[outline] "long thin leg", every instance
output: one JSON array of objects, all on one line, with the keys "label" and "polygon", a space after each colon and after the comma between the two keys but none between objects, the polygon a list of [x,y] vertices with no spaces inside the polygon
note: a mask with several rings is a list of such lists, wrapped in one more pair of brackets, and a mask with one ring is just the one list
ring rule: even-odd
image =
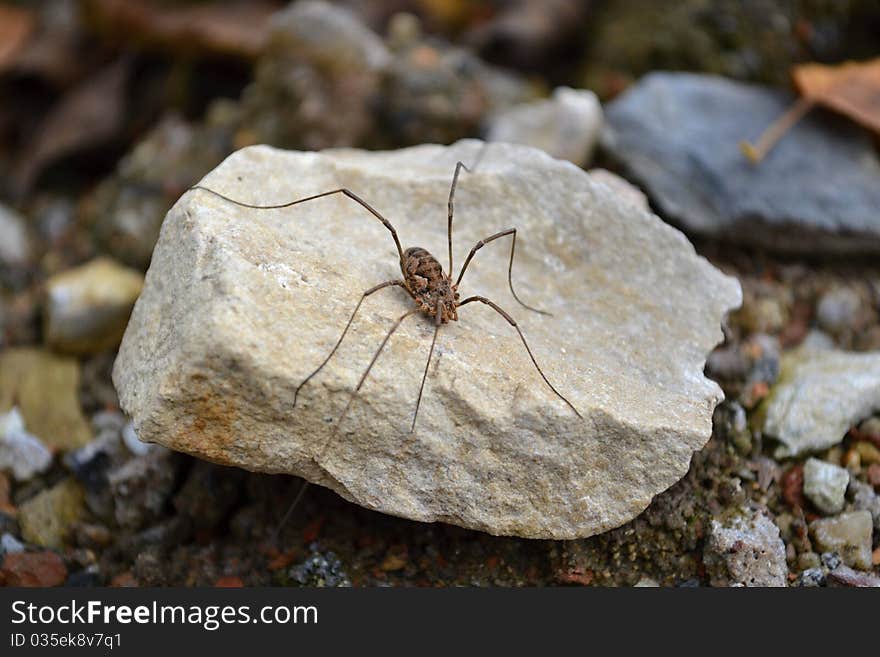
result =
[{"label": "long thin leg", "polygon": [[366,297],[382,289],[392,286],[400,286],[406,288],[406,283],[402,280],[391,280],[378,285],[365,291],[355,307],[342,333],[332,349],[321,364],[299,384],[295,391],[293,405],[295,408],[300,390],[315,376],[324,368],[340,346],[350,327],[361,305]]},{"label": "long thin leg", "polygon": [[439,329],[442,322],[442,306],[438,304],[435,324],[435,328],[428,357],[421,382],[414,414],[411,429],[411,433],[413,432],[415,427],[426,378],[428,372],[434,349]]},{"label": "long thin leg", "polygon": [[543,372],[537,362],[521,330],[514,319],[505,311],[499,306],[487,298],[480,296],[473,296],[466,299],[458,305],[461,306],[477,301],[482,303],[488,305],[505,318],[508,323],[516,329],[533,363],[544,381],[548,386],[561,400],[565,402],[578,417],[582,417],[575,407],[552,385]]},{"label": "long thin leg", "polygon": [[449,267],[447,271],[451,274],[453,270],[452,228],[454,209],[454,195],[460,171],[463,167],[467,172],[472,171],[460,161],[458,161],[455,168],[448,199],[448,236],[449,258]]},{"label": "long thin leg", "polygon": [[[360,379],[356,387],[351,393],[347,403],[333,431],[314,459],[318,460],[322,458],[331,444],[347,414],[355,397],[363,385],[382,351],[392,335],[407,317],[420,312],[420,308],[416,308],[399,317],[387,333]],[[275,533],[276,537],[304,496],[309,485],[309,481],[305,481],[288,509],[285,513]]]},{"label": "long thin leg", "polygon": [[322,449],[317,458],[319,458],[323,456],[332,439],[338,431],[350,408],[353,401],[363,385],[382,351],[392,335],[406,318],[420,312],[420,308],[415,308],[400,316],[395,322],[386,334],[360,379],[357,385],[350,395],[347,403],[336,425],[336,429]]},{"label": "long thin leg", "polygon": [[284,203],[267,205],[258,205],[241,202],[209,188],[199,185],[191,186],[187,191],[200,190],[208,192],[224,200],[243,207],[254,209],[281,209],[335,194],[342,194],[359,204],[379,220],[390,231],[399,254],[401,266],[404,260],[403,250],[396,231],[390,222],[369,204],[351,191],[345,188],[336,189],[311,196]]},{"label": "long thin leg", "polygon": [[509,228],[477,242],[468,255],[456,281],[456,287],[460,284],[464,274],[470,262],[478,250],[490,242],[508,235],[512,235],[511,249],[509,262],[508,275],[509,288],[515,300],[525,308],[536,313],[552,317],[551,313],[530,306],[521,301],[516,293],[512,284],[512,268],[514,259],[517,229],[515,228]]}]

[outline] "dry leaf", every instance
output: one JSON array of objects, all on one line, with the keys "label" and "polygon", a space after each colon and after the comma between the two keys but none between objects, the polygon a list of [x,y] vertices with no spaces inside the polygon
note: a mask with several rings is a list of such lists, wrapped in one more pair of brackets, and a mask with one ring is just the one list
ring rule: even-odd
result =
[{"label": "dry leaf", "polygon": [[813,63],[796,66],[791,70],[795,85],[802,96],[791,108],[768,127],[755,143],[744,142],[740,144],[744,154],[754,163],[760,162],[782,136],[786,133],[817,103],[844,115],[880,135],[880,57],[863,62],[848,62],[832,66]]},{"label": "dry leaf", "polygon": [[4,72],[16,62],[17,56],[25,46],[35,29],[37,21],[33,12],[22,8],[1,4],[0,9],[0,72]]},{"label": "dry leaf", "polygon": [[277,4],[263,1],[253,2],[215,3],[175,6],[148,0],[89,0],[86,4],[90,20],[112,36],[122,35],[146,44],[183,52],[224,54],[250,58],[254,58],[261,53],[268,39],[270,15],[278,8]]},{"label": "dry leaf", "polygon": [[796,86],[802,95],[849,117],[866,127],[880,134],[880,57],[864,62],[849,62],[835,66],[829,66],[818,64],[807,64],[795,67],[791,73]]},{"label": "dry leaf", "polygon": [[27,192],[42,170],[53,161],[87,147],[104,143],[118,134],[122,128],[125,108],[125,87],[130,66],[124,58],[111,64],[83,83],[73,88],[52,110],[44,120],[32,145],[19,162],[19,168],[15,177],[15,188],[20,193]]}]

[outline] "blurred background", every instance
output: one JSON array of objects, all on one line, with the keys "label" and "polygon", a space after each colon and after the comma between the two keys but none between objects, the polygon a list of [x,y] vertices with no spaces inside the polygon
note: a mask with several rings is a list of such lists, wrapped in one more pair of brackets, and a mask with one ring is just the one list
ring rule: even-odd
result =
[{"label": "blurred background", "polygon": [[[4,0],[0,2],[0,551],[2,581],[19,584],[420,584],[706,584],[715,580],[704,564],[707,527],[725,509],[755,502],[774,511],[787,550],[788,582],[821,581],[835,568],[810,541],[808,524],[825,513],[803,498],[803,458],[777,458],[754,428],[756,412],[779,378],[781,357],[817,329],[838,348],[862,353],[880,349],[878,243],[880,237],[876,136],[880,128],[880,75],[876,64],[849,75],[837,96],[792,82],[794,69],[804,63],[870,62],[880,54],[880,0],[412,0],[318,1]],[[313,488],[300,521],[286,528],[279,544],[269,538],[299,481],[223,468],[139,444],[119,408],[109,371],[166,211],[182,193],[236,149],[259,142],[302,151],[344,146],[381,150],[428,142],[448,144],[466,136],[531,143],[586,168],[602,167],[641,185],[660,216],[685,230],[702,254],[743,282],[745,302],[706,369],[729,396],[716,415],[716,434],[695,460],[692,473],[631,524],[600,537],[565,543],[503,539],[443,525],[424,525],[371,513]],[[778,233],[734,225],[713,232],[678,214],[649,176],[628,165],[628,152],[602,136],[611,108],[652,71],[705,73],[693,83],[711,95],[713,76],[750,84],[778,101],[780,114],[801,95],[817,99],[820,131],[856,140],[841,151],[842,160],[862,163],[837,192],[841,205],[864,203],[868,220],[822,233],[809,218],[829,208],[804,208],[803,238],[781,243]],[[876,509],[880,472],[880,419],[860,416],[824,458],[862,483],[865,501],[846,504]],[[776,114],[761,115],[724,138],[755,140]],[[791,155],[838,168],[836,150],[823,147]],[[867,537],[869,558],[859,572],[877,571],[876,531]],[[773,187],[771,157],[750,172]],[[785,215],[785,234],[798,236],[799,209]],[[779,142],[795,149],[797,128]],[[776,219],[757,216],[760,227]]]}]

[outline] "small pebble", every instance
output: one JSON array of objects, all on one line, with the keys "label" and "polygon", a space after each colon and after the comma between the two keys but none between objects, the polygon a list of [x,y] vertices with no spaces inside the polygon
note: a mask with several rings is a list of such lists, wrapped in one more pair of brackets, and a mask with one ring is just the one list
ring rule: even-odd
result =
[{"label": "small pebble", "polygon": [[26,431],[24,420],[18,408],[14,407],[8,412],[0,415],[0,471],[9,471],[17,481],[26,481],[47,470],[52,462],[52,453],[38,438]]},{"label": "small pebble", "polygon": [[861,463],[867,465],[876,464],[880,463],[880,449],[870,442],[864,441],[858,441],[854,447],[859,455]]},{"label": "small pebble", "polygon": [[816,315],[817,323],[821,328],[829,333],[836,334],[851,328],[855,324],[861,304],[861,299],[855,291],[847,287],[838,287],[827,292],[822,296],[817,306]]},{"label": "small pebble", "polygon": [[15,587],[43,587],[58,586],[64,583],[67,577],[67,569],[61,557],[54,552],[48,550],[39,552],[28,552],[8,553],[4,556],[0,572],[0,585]]},{"label": "small pebble", "polygon": [[846,469],[811,457],[804,465],[804,495],[822,512],[828,514],[835,514],[843,509],[845,502],[845,495],[850,476]]},{"label": "small pebble", "polygon": [[821,568],[810,568],[800,573],[796,581],[795,586],[802,587],[818,587],[825,586],[826,580],[825,574]]},{"label": "small pebble", "polygon": [[821,563],[820,556],[814,552],[804,552],[797,556],[797,567],[801,571],[820,567]]},{"label": "small pebble", "polygon": [[827,552],[837,552],[844,563],[855,568],[867,570],[871,568],[872,540],[873,524],[871,514],[867,511],[852,511],[830,518],[817,519],[810,524],[810,531],[814,538],[818,548]]},{"label": "small pebble", "polygon": [[152,444],[140,441],[135,430],[132,422],[127,422],[122,429],[122,438],[125,445],[131,453],[137,456],[145,455],[153,446]]},{"label": "small pebble", "polygon": [[18,517],[24,539],[33,544],[56,549],[64,547],[69,529],[80,517],[84,510],[84,492],[74,478],[70,477],[42,492],[20,505]]},{"label": "small pebble", "polygon": [[12,534],[7,532],[0,537],[0,555],[5,554],[23,552],[25,549],[25,545]]},{"label": "small pebble", "polygon": [[122,266],[107,258],[101,257],[81,266],[55,275],[46,282],[46,301],[44,332],[46,343],[57,350],[74,354],[87,354],[117,347],[123,335],[130,313],[143,287],[143,275],[139,272]]}]

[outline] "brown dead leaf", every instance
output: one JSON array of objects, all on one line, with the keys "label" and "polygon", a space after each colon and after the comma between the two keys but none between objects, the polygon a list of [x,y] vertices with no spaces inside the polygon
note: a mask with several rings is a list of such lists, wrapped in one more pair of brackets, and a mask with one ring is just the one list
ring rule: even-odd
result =
[{"label": "brown dead leaf", "polygon": [[253,2],[215,3],[176,6],[149,0],[89,0],[86,4],[90,21],[109,35],[139,41],[146,45],[182,52],[199,54],[208,53],[254,58],[261,53],[268,39],[270,15],[278,8],[278,4],[261,0]]},{"label": "brown dead leaf", "polygon": [[848,62],[833,66],[812,63],[794,67],[792,74],[795,85],[803,96],[847,116],[866,127],[880,134],[880,57],[863,62]]},{"label": "brown dead leaf", "polygon": [[15,179],[15,189],[19,194],[28,191],[44,168],[61,157],[72,154],[81,149],[102,144],[119,134],[124,123],[125,99],[125,88],[130,66],[126,59],[116,61],[73,89],[52,109],[39,128],[36,139],[19,161]]},{"label": "brown dead leaf", "polygon": [[827,65],[812,63],[796,66],[792,70],[792,77],[795,85],[802,97],[786,112],[770,125],[754,144],[745,141],[740,144],[743,153],[754,163],[760,162],[780,139],[817,103],[844,115],[880,135],[880,57],[863,62],[847,62],[836,65]]},{"label": "brown dead leaf", "polygon": [[0,3],[0,73],[8,70],[16,61],[18,55],[23,49],[34,32],[37,22],[34,13],[29,10]]}]

